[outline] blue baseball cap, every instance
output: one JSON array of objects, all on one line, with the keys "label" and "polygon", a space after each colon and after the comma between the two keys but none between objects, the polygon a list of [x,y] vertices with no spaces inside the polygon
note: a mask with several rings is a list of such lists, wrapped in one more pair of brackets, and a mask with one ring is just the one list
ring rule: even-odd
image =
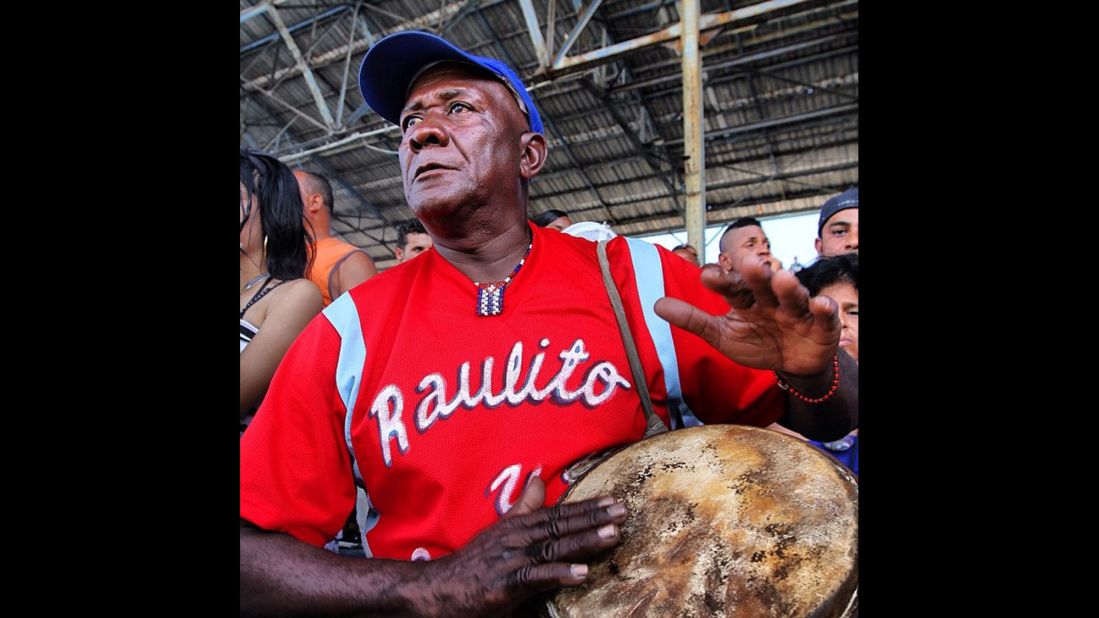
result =
[{"label": "blue baseball cap", "polygon": [[508,65],[497,59],[472,55],[436,35],[421,31],[404,31],[387,36],[371,47],[363,59],[359,71],[359,88],[366,102],[377,113],[394,124],[399,124],[401,112],[405,105],[409,91],[415,79],[427,68],[439,62],[453,61],[473,64],[495,74],[514,95],[521,110],[526,114],[531,130],[543,134],[543,125],[538,111],[520,78]]},{"label": "blue baseball cap", "polygon": [[839,211],[852,208],[857,209],[859,206],[859,190],[856,186],[826,201],[822,207],[818,224],[818,237],[821,237],[823,227],[829,219]]}]

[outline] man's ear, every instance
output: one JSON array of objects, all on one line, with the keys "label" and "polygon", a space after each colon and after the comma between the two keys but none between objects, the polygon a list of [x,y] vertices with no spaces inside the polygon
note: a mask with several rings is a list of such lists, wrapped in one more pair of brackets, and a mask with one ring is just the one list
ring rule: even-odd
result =
[{"label": "man's ear", "polygon": [[814,242],[816,251],[818,255],[821,255],[822,251],[822,240],[821,238],[817,238]]},{"label": "man's ear", "polygon": [[322,197],[319,193],[315,193],[309,195],[306,205],[306,209],[312,214],[316,214],[320,209],[324,207]]},{"label": "man's ear", "polygon": [[731,259],[724,253],[718,253],[718,262],[721,268],[725,272],[729,272],[733,270],[734,266]]},{"label": "man's ear", "polygon": [[395,249],[394,247],[394,252],[395,256],[399,263],[402,259],[404,253],[402,248],[400,247],[396,247]]},{"label": "man's ear", "polygon": [[521,140],[522,150],[520,164],[520,173],[522,178],[528,181],[536,175],[545,164],[547,156],[547,145],[544,137],[541,133],[527,132],[522,135]]}]

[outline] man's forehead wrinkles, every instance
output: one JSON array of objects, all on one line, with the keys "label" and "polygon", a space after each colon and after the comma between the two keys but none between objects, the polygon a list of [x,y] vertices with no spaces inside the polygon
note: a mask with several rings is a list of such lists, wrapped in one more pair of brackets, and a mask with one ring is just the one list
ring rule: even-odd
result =
[{"label": "man's forehead wrinkles", "polygon": [[452,87],[445,90],[431,94],[414,97],[404,110],[405,112],[418,111],[424,108],[427,104],[425,100],[433,98],[439,101],[446,101],[459,96],[468,95],[469,89],[458,87]]}]

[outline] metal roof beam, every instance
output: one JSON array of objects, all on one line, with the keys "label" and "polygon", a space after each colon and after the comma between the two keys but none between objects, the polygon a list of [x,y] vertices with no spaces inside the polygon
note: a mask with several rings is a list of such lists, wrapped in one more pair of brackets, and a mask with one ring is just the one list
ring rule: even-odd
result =
[{"label": "metal roof beam", "polygon": [[[612,221],[614,217],[606,201],[595,187],[592,181],[575,155],[568,141],[560,131],[547,111],[543,109],[541,113],[544,126],[550,129],[563,147],[567,157],[583,178],[587,186],[603,206],[608,216]],[[484,16],[479,7],[475,13],[483,27],[493,36],[498,52],[512,66],[516,65],[513,59],[502,44],[494,29]]]},{"label": "metal roof beam", "polygon": [[[832,35],[809,41],[802,42],[737,58],[732,60],[705,65],[705,70],[708,76],[716,71],[751,64],[758,61],[817,46],[853,35],[858,33],[845,33],[841,35]],[[676,81],[681,76],[677,71],[664,75],[640,79],[611,89],[612,94],[651,86],[663,83]],[[793,66],[858,50],[858,45],[823,53],[816,56],[782,63],[767,67],[771,70]]]},{"label": "metal roof beam", "polygon": [[696,247],[704,246],[706,184],[704,143],[705,125],[704,104],[702,86],[702,59],[699,49],[701,21],[701,0],[681,0],[679,7],[681,22],[681,38],[680,42],[682,81],[682,121],[684,140],[684,155],[682,159],[684,167],[685,201],[684,220],[688,235],[688,242]]},{"label": "metal roof beam", "polygon": [[258,16],[275,5],[284,3],[288,0],[262,0],[261,2],[254,6],[244,9],[240,11],[240,22],[242,24],[251,19]]},{"label": "metal roof beam", "polygon": [[[732,141],[709,145],[707,159],[707,165],[725,166],[728,162],[740,157],[742,161],[758,160],[753,153],[743,158],[743,150],[750,148],[763,148],[762,138],[750,132],[739,138],[739,146]],[[849,124],[852,119],[857,123],[857,116],[849,115],[839,115],[812,119],[786,127],[776,127],[777,130],[796,131],[811,129],[834,127],[833,132],[840,130],[848,132],[857,131],[857,124]],[[593,172],[620,165],[621,160],[605,160],[584,164],[584,171]],[[549,172],[544,172],[537,177],[541,181],[557,179],[577,172],[572,168],[565,168]],[[780,148],[776,155],[781,156],[800,154],[806,152],[806,147],[799,147],[784,150]],[[390,164],[386,162],[373,165],[360,167],[359,171],[373,173]],[[677,160],[682,155],[673,150],[662,149],[665,159],[670,162]],[[818,146],[827,147],[857,143],[857,139],[852,141],[834,142],[820,142]],[[801,139],[818,139],[817,135],[782,138],[783,142]],[[398,130],[395,125],[374,130],[371,134]],[[754,139],[760,140],[759,144],[749,143]],[[762,161],[766,156],[757,158]]]},{"label": "metal roof beam", "polygon": [[854,95],[835,89],[805,82],[778,75],[771,72],[757,69],[753,71],[756,74],[787,83],[803,86],[813,91],[818,90],[856,101],[858,100],[858,96]]},{"label": "metal roof beam", "polygon": [[[556,0],[548,0],[549,3],[545,37],[545,46],[547,57],[552,56],[554,45],[556,22]],[[603,0],[597,0],[599,3]]]},{"label": "metal roof beam", "polygon": [[[755,103],[754,107],[758,120],[762,123],[770,118],[764,113],[763,104],[759,96],[759,92],[756,86],[756,79],[754,74],[750,74],[748,78],[749,88],[753,102]],[[769,155],[773,173],[778,176],[781,172],[778,162],[774,154],[774,144],[770,132],[770,127],[768,126],[763,128],[762,132],[766,142],[767,150]]]},{"label": "metal roof beam", "polygon": [[[441,16],[445,18],[450,17],[462,10],[464,3],[456,2],[393,27],[384,29],[377,38],[396,32],[411,29],[430,27],[433,22],[438,22]],[[310,68],[318,68],[342,59],[348,53],[347,46],[341,46],[311,58],[306,64]],[[270,76],[262,76],[248,82],[249,87],[261,88],[276,80],[301,74],[301,67],[295,65],[276,72]],[[360,40],[351,45],[351,53],[354,54],[365,51],[370,45],[366,40]],[[363,7],[373,7],[369,3]]]},{"label": "metal roof beam", "polygon": [[518,0],[540,68],[548,65],[548,53],[542,33],[538,22],[538,18],[533,5],[533,0]]},{"label": "metal roof beam", "polygon": [[652,2],[605,16],[608,21],[612,21],[652,11],[663,6],[670,6],[674,4],[676,0],[656,0],[658,1]]},{"label": "metal roof beam", "polygon": [[[335,172],[328,163],[321,158],[315,155],[310,155],[313,161],[317,163],[321,168],[325,170],[325,174],[346,188],[350,194],[360,202],[361,208],[373,213],[379,220],[386,221],[379,210],[373,203],[368,200],[340,175]],[[262,100],[253,98],[256,105],[273,119],[278,120],[273,112]],[[301,142],[300,138],[287,126],[285,132],[287,138]]]},{"label": "metal roof beam", "polygon": [[643,159],[653,171],[658,173],[660,179],[668,189],[669,195],[673,200],[677,199],[677,192],[673,183],[668,177],[672,170],[664,171],[659,157],[652,149],[651,145],[643,144],[634,132],[616,104],[611,100],[604,90],[600,88],[588,77],[580,81],[582,86],[590,92],[605,108],[622,130],[637,155]]},{"label": "metal roof beam", "polygon": [[566,37],[561,48],[556,54],[553,59],[552,64],[556,65],[561,62],[565,58],[567,53],[578,39],[580,34],[588,24],[599,8],[603,0],[592,0],[570,32]]},{"label": "metal roof beam", "polygon": [[[773,180],[782,180],[808,187],[806,191],[787,192],[786,197],[791,200],[809,195],[819,195],[833,191],[837,185],[824,184],[820,185],[795,181],[799,178],[849,169],[857,169],[857,162],[848,162],[834,165],[788,172],[780,178],[773,178],[767,175],[760,179],[741,179],[734,181],[724,181],[709,186],[715,191],[740,186],[759,184]],[[660,214],[623,218],[617,218],[616,225],[622,225],[646,220],[651,217],[667,216],[676,217],[682,223],[682,211],[677,209]],[[548,194],[531,195],[531,203],[542,202],[554,197],[587,191],[586,187]],[[615,209],[635,203],[650,201],[654,199],[650,194],[643,197],[614,201],[610,206]],[[598,213],[600,218],[606,208],[601,204],[587,207],[570,209],[570,213]],[[653,179],[657,174],[653,174],[632,179],[624,182],[633,182]],[[360,228],[363,233],[384,229],[385,225]],[[757,203],[757,196],[747,196],[739,200],[748,204]],[[727,208],[736,205],[736,201],[716,203],[717,208]],[[609,187],[622,185],[623,181],[615,181],[602,186]],[[713,210],[714,204],[707,204],[708,210]],[[857,140],[849,140],[843,143],[857,143]],[[773,199],[781,199],[781,195],[775,195]],[[770,197],[760,201],[772,201]]]},{"label": "metal roof beam", "polygon": [[[858,112],[858,104],[848,104],[781,117],[758,122],[707,132],[705,138],[707,142],[723,137],[761,131],[771,127],[793,124],[814,119]],[[683,143],[683,139],[676,139],[665,142],[666,145],[674,145]]]},{"label": "metal roof beam", "polygon": [[[659,44],[680,39],[682,31],[682,24],[678,23],[659,31],[572,57],[562,57],[552,64],[548,72],[553,77],[584,70],[615,60],[624,55]],[[721,13],[701,15],[699,19],[699,31],[709,30],[754,17],[776,10],[807,2],[809,0],[770,0],[765,2],[740,9]]]},{"label": "metal roof beam", "polygon": [[[712,202],[707,205],[707,211],[711,213],[740,206],[747,208],[758,204],[787,202],[799,199],[824,195],[848,188],[850,183],[840,183],[832,185],[824,185],[820,190],[814,189],[788,193],[785,199],[780,195],[774,194],[755,196],[724,202]],[[616,224],[620,234],[630,232],[624,229],[632,224],[649,222],[664,217],[677,223],[666,229],[681,229],[682,214],[676,210],[656,213],[650,213],[621,218]],[[578,208],[569,212],[584,213],[592,211],[597,211],[599,207]],[[653,199],[651,197],[616,203],[616,205],[639,202]]]},{"label": "metal roof beam", "polygon": [[273,7],[269,7],[267,13],[282,36],[287,46],[300,69],[328,131],[334,129],[334,121],[321,93],[314,74],[306,62],[292,35],[287,29],[277,10]]},{"label": "metal roof beam", "polygon": [[[288,26],[288,30],[292,33],[307,27],[310,27],[313,23],[322,21],[335,16],[349,9],[349,6],[345,5],[333,8],[323,12],[309,19]],[[240,47],[239,53],[242,56],[249,52],[280,39],[279,33],[273,33]],[[242,18],[247,10],[256,12],[252,17],[261,13],[266,10],[266,4],[243,10],[241,24],[246,20]],[[285,0],[277,0],[275,4],[282,4]]]},{"label": "metal roof beam", "polygon": [[349,32],[347,47],[339,97],[337,107],[337,113],[335,121],[335,125],[341,129],[343,128],[342,121],[343,113],[345,108],[347,85],[350,72],[350,64],[352,44],[354,40],[357,20],[355,18],[361,5],[361,0],[356,3],[352,16],[350,28],[348,28]]},{"label": "metal roof beam", "polygon": [[[240,86],[247,91],[261,94],[269,98],[283,106],[289,111],[321,129],[327,132],[329,129],[319,121],[299,110],[297,107],[282,99],[273,93],[263,89],[249,87],[248,84],[242,81]],[[278,118],[272,114],[272,115],[278,123]]]},{"label": "metal roof beam", "polygon": [[[711,183],[707,183],[707,191],[725,189],[740,186],[748,186],[778,180],[790,180],[802,177],[854,168],[858,168],[858,162],[854,161],[824,167],[790,171],[779,174],[766,174],[749,170],[737,169],[739,171],[757,176],[756,178],[731,180]],[[598,188],[607,188],[620,187],[625,184],[643,182],[656,179],[659,175],[654,173],[623,180],[617,180],[599,185]],[[535,195],[530,196],[532,202],[569,195],[587,190],[585,187]],[[651,195],[639,198],[627,198],[623,200],[612,200],[609,205],[614,207],[653,199]],[[818,187],[810,183],[810,187]]]}]

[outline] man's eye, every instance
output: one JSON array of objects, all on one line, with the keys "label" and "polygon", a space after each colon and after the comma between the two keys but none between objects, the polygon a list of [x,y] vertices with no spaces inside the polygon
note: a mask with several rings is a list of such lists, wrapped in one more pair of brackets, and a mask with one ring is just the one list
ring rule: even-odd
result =
[{"label": "man's eye", "polygon": [[836,236],[841,236],[845,234],[846,230],[841,228],[833,230],[833,235]]},{"label": "man's eye", "polygon": [[455,102],[450,105],[449,110],[452,114],[470,110],[469,106],[463,103],[459,102]]},{"label": "man's eye", "polygon": [[420,121],[420,118],[415,116],[409,116],[403,121],[402,128],[403,131],[406,131]]}]

